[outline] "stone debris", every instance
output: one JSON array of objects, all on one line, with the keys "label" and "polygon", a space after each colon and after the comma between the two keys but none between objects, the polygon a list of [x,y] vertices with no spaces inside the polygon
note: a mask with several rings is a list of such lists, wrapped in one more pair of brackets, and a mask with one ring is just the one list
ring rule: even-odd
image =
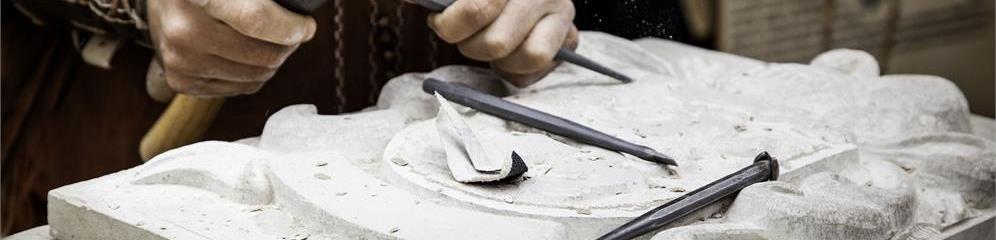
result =
[{"label": "stone debris", "polygon": [[395,157],[396,158],[391,158],[391,162],[399,166],[407,166],[409,163],[405,160],[404,159]]},{"label": "stone debris", "polygon": [[645,182],[649,188],[661,188],[659,189],[667,188],[667,185],[670,180],[668,178],[662,177],[649,177],[651,178],[646,178]]},{"label": "stone debris", "polygon": [[641,138],[648,138],[646,137],[648,136],[639,129],[635,128],[633,129],[632,130],[634,135],[635,135]]},{"label": "stone debris", "polygon": [[327,175],[322,173],[315,173],[314,176],[316,179],[323,180],[329,180],[330,178],[331,177]]},{"label": "stone debris", "polygon": [[583,215],[591,215],[592,213],[592,211],[590,209],[586,208],[578,208],[577,210],[576,208],[576,213]]},{"label": "stone debris", "polygon": [[311,234],[303,233],[297,233],[290,237],[282,236],[281,239],[290,240],[305,240],[309,239],[310,235]]},{"label": "stone debris", "polygon": [[748,130],[746,125],[742,124],[738,124],[734,126],[734,129],[739,132],[744,132]]}]

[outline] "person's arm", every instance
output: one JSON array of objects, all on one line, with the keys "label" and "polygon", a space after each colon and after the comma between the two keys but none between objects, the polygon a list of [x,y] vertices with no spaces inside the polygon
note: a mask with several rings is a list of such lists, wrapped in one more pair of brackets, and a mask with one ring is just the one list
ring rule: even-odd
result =
[{"label": "person's arm", "polygon": [[85,31],[93,34],[110,35],[129,38],[144,43],[149,43],[146,31],[148,27],[144,19],[145,5],[145,0],[12,0],[14,6],[26,16],[32,19],[36,24],[47,25],[67,26]]}]

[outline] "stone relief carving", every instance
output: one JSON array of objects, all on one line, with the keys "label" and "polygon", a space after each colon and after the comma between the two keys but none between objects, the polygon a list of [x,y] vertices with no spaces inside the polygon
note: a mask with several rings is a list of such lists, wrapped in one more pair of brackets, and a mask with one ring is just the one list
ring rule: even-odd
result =
[{"label": "stone relief carving", "polygon": [[947,80],[930,76],[900,75],[880,76],[876,61],[863,51],[837,50],[820,55],[809,64],[773,64],[660,40],[646,39],[633,42],[598,33],[583,33],[579,52],[638,79],[632,84],[618,84],[604,76],[566,64],[534,86],[523,89],[509,89],[485,70],[459,66],[444,67],[429,74],[438,79],[454,81],[575,121],[674,156],[681,165],[673,171],[627,156],[578,143],[456,106],[470,127],[490,142],[516,149],[530,170],[512,183],[480,185],[457,182],[449,171],[436,126],[438,102],[420,89],[421,74],[405,74],[386,84],[377,106],[358,113],[330,116],[318,115],[311,105],[290,106],[272,116],[258,139],[241,143],[205,142],[170,151],[139,167],[51,191],[49,211],[53,235],[66,239],[157,239],[180,238],[217,239],[305,239],[591,239],[648,210],[747,165],[759,151],[767,151],[782,161],[782,181],[757,184],[744,190],[734,201],[705,210],[706,214],[655,234],[653,239],[934,239],[947,227],[970,218],[992,216],[996,185],[992,119],[971,119],[962,93]]}]

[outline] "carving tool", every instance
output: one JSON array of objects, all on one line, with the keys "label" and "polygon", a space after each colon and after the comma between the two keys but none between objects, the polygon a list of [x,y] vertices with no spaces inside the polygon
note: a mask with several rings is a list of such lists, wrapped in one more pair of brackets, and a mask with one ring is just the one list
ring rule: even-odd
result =
[{"label": "carving tool", "polygon": [[762,152],[755,159],[753,164],[685,195],[669,202],[642,215],[597,239],[602,240],[617,240],[632,239],[665,226],[722,199],[726,198],[755,183],[777,180],[779,172],[778,161],[766,152]]},{"label": "carving tool", "polygon": [[614,151],[626,153],[648,161],[674,166],[678,165],[672,158],[648,147],[629,142],[566,119],[559,117],[480,92],[459,83],[451,83],[427,77],[422,86],[424,92],[431,94],[437,93],[451,101],[503,119],[519,123],[584,143]]},{"label": "carving tool", "polygon": [[[139,152],[142,160],[146,161],[159,154],[168,150],[200,140],[214,119],[224,102],[225,98],[201,98],[183,94],[177,94],[172,100],[170,104],[149,130],[143,137],[139,145]],[[279,4],[287,9],[300,14],[308,15],[322,5],[327,0],[274,0]],[[149,68],[163,68],[153,62]]]},{"label": "carving tool", "polygon": [[[554,60],[560,60],[574,64],[593,71],[613,78],[625,83],[632,82],[632,78],[611,69],[582,55],[580,55],[569,49],[565,48],[561,48],[555,56]],[[433,12],[442,12],[457,0],[412,0],[417,4]]]}]

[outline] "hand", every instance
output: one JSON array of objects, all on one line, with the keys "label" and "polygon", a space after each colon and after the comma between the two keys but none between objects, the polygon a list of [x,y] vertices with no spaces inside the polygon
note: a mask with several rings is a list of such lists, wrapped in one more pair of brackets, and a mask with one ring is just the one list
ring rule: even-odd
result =
[{"label": "hand", "polygon": [[576,48],[578,40],[578,29],[571,23],[576,13],[571,0],[457,0],[442,13],[430,15],[429,24],[441,39],[450,43],[455,43],[463,54],[472,59],[491,62],[492,68],[506,80],[519,87],[527,86],[549,73],[558,64],[552,60],[561,47]]},{"label": "hand", "polygon": [[[271,0],[148,0],[148,18],[152,40],[157,51],[157,58],[162,65],[168,86],[179,92],[197,96],[213,97],[255,93],[271,78],[289,55],[302,43],[311,39],[316,31],[316,23],[313,18],[297,14],[285,9]],[[148,86],[162,86],[151,82]]]}]

